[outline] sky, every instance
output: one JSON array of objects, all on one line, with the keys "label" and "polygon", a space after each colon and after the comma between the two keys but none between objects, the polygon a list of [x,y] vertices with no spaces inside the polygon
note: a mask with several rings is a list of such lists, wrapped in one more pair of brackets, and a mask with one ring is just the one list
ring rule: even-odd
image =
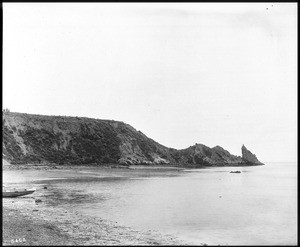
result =
[{"label": "sky", "polygon": [[78,116],[123,121],[165,146],[180,149],[199,143],[212,147],[220,145],[234,155],[241,155],[241,148],[243,144],[263,162],[288,161],[297,161],[297,3],[109,3],[3,3],[3,107],[15,112],[50,115]]}]

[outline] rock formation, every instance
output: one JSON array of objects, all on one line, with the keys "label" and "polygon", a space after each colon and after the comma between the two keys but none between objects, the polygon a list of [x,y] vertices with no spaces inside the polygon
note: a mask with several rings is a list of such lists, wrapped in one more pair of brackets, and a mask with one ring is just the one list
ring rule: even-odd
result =
[{"label": "rock formation", "polygon": [[185,149],[179,150],[166,147],[156,142],[131,126],[125,123],[118,121],[87,118],[37,115],[20,113],[3,112],[3,159],[13,164],[18,164],[39,163],[56,165],[71,164],[95,164],[99,165],[110,164],[133,165],[139,164],[150,165],[160,164],[161,165],[171,165],[201,167],[202,166],[229,166],[252,165],[262,165],[253,154],[243,146],[242,149],[242,157],[233,155],[219,146],[210,148],[202,144],[196,144]]},{"label": "rock formation", "polygon": [[263,164],[257,159],[256,155],[252,154],[243,144],[242,146],[242,159],[243,159],[245,163],[254,164]]}]

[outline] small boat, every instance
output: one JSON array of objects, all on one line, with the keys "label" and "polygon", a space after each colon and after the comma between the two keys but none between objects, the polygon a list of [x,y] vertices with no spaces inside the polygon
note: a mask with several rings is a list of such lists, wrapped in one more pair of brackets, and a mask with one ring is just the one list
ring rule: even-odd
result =
[{"label": "small boat", "polygon": [[21,189],[7,190],[3,190],[2,195],[3,199],[5,197],[15,197],[22,196],[34,193],[35,191],[35,189],[33,188],[31,189]]}]

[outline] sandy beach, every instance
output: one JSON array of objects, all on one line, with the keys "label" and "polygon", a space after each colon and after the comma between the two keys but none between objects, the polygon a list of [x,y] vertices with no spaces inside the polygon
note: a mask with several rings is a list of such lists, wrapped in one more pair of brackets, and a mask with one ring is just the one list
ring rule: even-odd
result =
[{"label": "sandy beach", "polygon": [[[34,194],[15,198],[3,198],[3,237],[2,241],[3,245],[189,245],[173,236],[160,234],[159,232],[150,230],[144,231],[137,230],[114,222],[96,217],[92,217],[76,210],[72,209],[58,203],[53,207],[46,203],[50,195],[50,190],[45,188],[41,183]],[[21,174],[23,169],[18,169]],[[21,182],[18,186],[22,186]],[[42,200],[38,202],[35,200]]]},{"label": "sandy beach", "polygon": [[59,229],[55,226],[42,219],[34,219],[34,218],[22,213],[18,210],[14,209],[10,209],[9,207],[3,207],[3,245],[49,245],[47,244],[56,245],[66,245],[74,243],[68,235],[61,233]]},{"label": "sandy beach", "polygon": [[179,245],[186,244],[169,235],[162,235],[157,232],[151,231],[138,231],[125,226],[121,226],[116,223],[87,216],[74,211],[67,211],[61,207],[52,208],[46,207],[42,202],[36,203],[34,197],[22,197],[18,198],[3,198],[3,245]]}]

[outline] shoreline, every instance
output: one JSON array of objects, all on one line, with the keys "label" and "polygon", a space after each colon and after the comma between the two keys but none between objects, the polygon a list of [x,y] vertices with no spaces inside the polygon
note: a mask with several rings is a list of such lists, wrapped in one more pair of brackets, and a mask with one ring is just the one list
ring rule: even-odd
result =
[{"label": "shoreline", "polygon": [[190,166],[180,165],[176,165],[172,164],[168,165],[128,165],[128,166],[116,164],[99,165],[93,164],[79,165],[65,164],[67,165],[49,164],[11,164],[7,163],[9,164],[3,164],[2,167],[3,170],[19,170],[34,169],[38,170],[67,169],[93,168],[116,169],[132,169],[130,170],[145,169],[166,170],[170,169],[173,170],[196,169],[203,169],[215,167],[242,167],[263,166],[260,164],[246,165],[242,164],[234,165],[220,165],[202,166],[188,165]]},{"label": "shoreline", "polygon": [[120,225],[116,222],[89,216],[72,209],[66,208],[63,206],[49,207],[44,201],[37,203],[34,196],[26,196],[14,198],[3,198],[3,237],[2,241],[3,245],[191,245],[171,235],[162,234],[156,231],[148,230],[137,230],[126,226]]}]

